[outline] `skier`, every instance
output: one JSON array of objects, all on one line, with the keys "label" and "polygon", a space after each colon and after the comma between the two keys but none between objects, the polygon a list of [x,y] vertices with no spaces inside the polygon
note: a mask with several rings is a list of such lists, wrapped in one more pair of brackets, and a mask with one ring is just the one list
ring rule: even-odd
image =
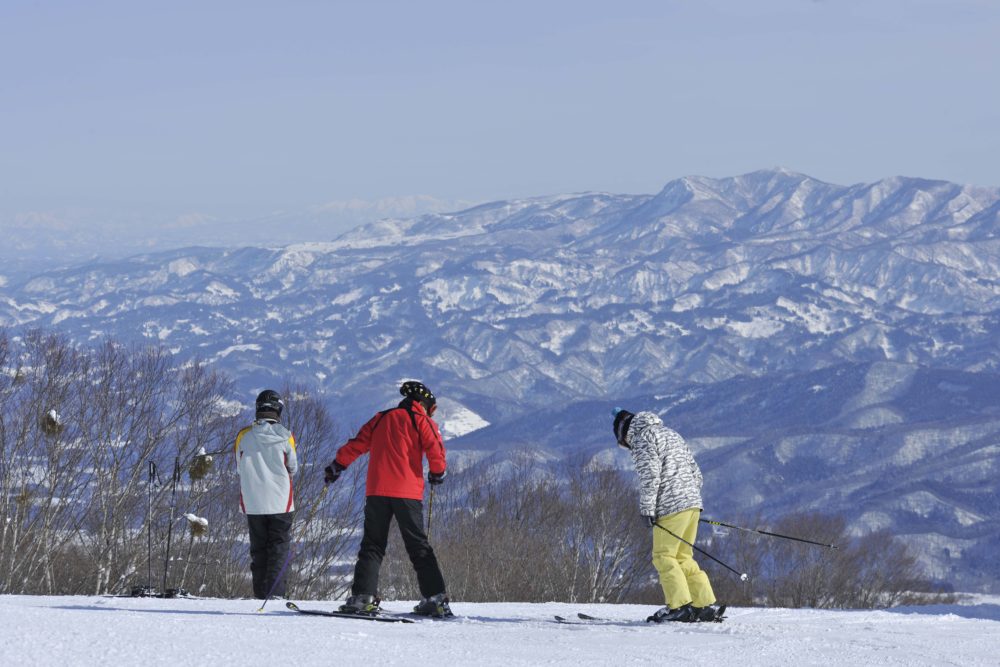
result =
[{"label": "skier", "polygon": [[716,601],[708,576],[693,559],[692,545],[696,538],[702,503],[701,495],[702,475],[689,447],[678,433],[666,427],[658,416],[651,412],[632,413],[615,407],[613,427],[617,443],[630,451],[639,479],[640,515],[653,530],[652,562],[658,573],[666,604],[646,620],[652,622],[681,621],[679,622],[715,621],[719,610],[712,606]]},{"label": "skier", "polygon": [[440,617],[452,616],[442,574],[423,527],[422,501],[424,490],[422,471],[423,457],[427,457],[429,469],[427,481],[432,485],[441,484],[446,476],[446,460],[442,437],[432,417],[436,409],[436,397],[421,382],[407,381],[399,389],[404,398],[397,407],[378,413],[361,428],[357,435],[340,448],[331,464],[325,468],[325,484],[333,483],[349,465],[362,454],[369,453],[363,538],[359,549],[350,596],[340,608],[343,612],[376,614],[380,608],[377,593],[380,566],[385,554],[391,522],[395,517],[408,554],[416,573],[422,599],[413,610],[417,614]]},{"label": "skier", "polygon": [[284,405],[280,395],[272,390],[264,390],[255,399],[255,422],[238,432],[234,449],[241,486],[240,505],[247,518],[249,530],[253,594],[259,600],[269,596],[284,597],[285,583],[276,579],[288,554],[294,511],[292,477],[298,469],[294,436],[279,422]]}]

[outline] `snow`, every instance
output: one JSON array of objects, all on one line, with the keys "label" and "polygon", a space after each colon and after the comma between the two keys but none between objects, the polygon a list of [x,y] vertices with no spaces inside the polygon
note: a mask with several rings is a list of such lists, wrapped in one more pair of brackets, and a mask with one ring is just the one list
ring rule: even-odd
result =
[{"label": "snow", "polygon": [[[448,621],[421,620],[413,624],[382,624],[350,619],[299,616],[272,600],[260,614],[257,600],[121,598],[74,596],[0,596],[0,624],[5,630],[0,655],[3,664],[32,665],[226,665],[249,664],[330,665],[348,658],[351,664],[407,665],[428,664],[467,665],[621,665],[688,664],[749,667],[777,665],[996,665],[1000,644],[1000,598],[978,598],[972,604],[903,608],[887,611],[839,611],[743,608],[731,609],[723,624],[647,624],[640,621],[655,609],[651,606],[547,603],[452,603],[459,618]],[[552,615],[573,616],[580,611],[618,621],[607,625],[555,623]],[[407,611],[413,602],[383,602],[388,610]],[[333,602],[300,602],[302,608],[332,609]]]},{"label": "snow", "polygon": [[700,307],[703,303],[704,299],[702,295],[695,293],[689,293],[677,298],[672,308],[673,312],[683,312]]},{"label": "snow", "polygon": [[540,347],[547,349],[556,354],[561,354],[563,350],[563,345],[566,340],[576,333],[577,328],[573,325],[558,321],[554,321],[547,324],[544,331],[549,335],[549,340],[541,343]]},{"label": "snow", "polygon": [[167,267],[168,272],[179,277],[183,277],[199,269],[198,266],[188,258],[182,258],[169,263]]},{"label": "snow", "polygon": [[360,299],[365,293],[363,289],[359,288],[355,288],[355,289],[338,296],[331,301],[332,304],[340,306],[347,305]]},{"label": "snow", "polygon": [[810,303],[798,303],[781,295],[776,301],[777,306],[789,312],[794,317],[800,320],[810,334],[822,334],[827,335],[844,330],[845,326],[836,324],[831,313],[818,305]]},{"label": "snow", "polygon": [[726,322],[726,328],[735,334],[747,338],[768,338],[775,334],[779,333],[784,327],[783,323],[774,320],[766,319],[753,319],[749,322],[731,321]]},{"label": "snow", "polygon": [[208,294],[226,299],[230,299],[234,300],[239,297],[239,293],[219,281],[212,281],[206,286],[205,290]]},{"label": "snow", "polygon": [[447,439],[455,438],[489,426],[489,422],[485,420],[479,415],[465,407],[460,405],[454,408],[450,406],[441,424],[442,435]]},{"label": "snow", "polygon": [[258,344],[241,344],[230,346],[222,350],[215,355],[216,359],[225,357],[232,353],[243,352],[259,352],[263,348]]}]

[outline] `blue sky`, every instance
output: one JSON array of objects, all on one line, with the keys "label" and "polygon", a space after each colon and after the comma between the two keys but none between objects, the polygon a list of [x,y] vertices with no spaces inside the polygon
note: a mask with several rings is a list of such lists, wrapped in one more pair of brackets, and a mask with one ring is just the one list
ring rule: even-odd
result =
[{"label": "blue sky", "polygon": [[778,165],[843,185],[900,174],[1000,186],[1000,85],[1000,3],[983,0],[673,0],[618,2],[227,2],[28,2],[5,0],[0,10],[0,217],[31,211],[88,209],[132,214],[138,223],[161,215],[202,214],[230,219],[339,201],[419,194],[470,201],[582,191],[655,192],[673,178],[688,175],[727,176]]}]

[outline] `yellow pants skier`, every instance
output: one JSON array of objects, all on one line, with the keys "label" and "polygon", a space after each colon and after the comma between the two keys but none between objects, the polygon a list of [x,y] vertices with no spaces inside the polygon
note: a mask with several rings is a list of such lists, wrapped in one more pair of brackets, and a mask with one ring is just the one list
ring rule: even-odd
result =
[{"label": "yellow pants skier", "polygon": [[694,508],[657,518],[657,524],[666,530],[654,527],[653,539],[652,562],[658,573],[666,604],[672,610],[691,603],[694,607],[707,607],[715,603],[716,599],[708,577],[693,558],[692,547],[675,538],[671,533],[692,544],[695,542],[701,510]]}]

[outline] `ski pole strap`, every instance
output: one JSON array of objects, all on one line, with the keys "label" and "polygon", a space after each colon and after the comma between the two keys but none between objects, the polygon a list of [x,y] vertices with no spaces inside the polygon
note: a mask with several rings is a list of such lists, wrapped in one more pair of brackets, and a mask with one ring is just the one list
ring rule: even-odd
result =
[{"label": "ski pole strap", "polygon": [[741,527],[718,521],[701,518],[700,521],[711,525],[719,526],[749,532],[761,534],[773,537],[791,540],[833,549],[839,549],[837,545],[823,543],[802,538],[784,535],[758,529],[752,529]]},{"label": "ski pole strap", "polygon": [[654,526],[663,530],[681,542],[716,562],[739,577],[741,581],[747,581],[749,578],[746,573],[742,573],[713,556],[706,551],[689,542],[658,523],[658,521],[653,523]]}]

